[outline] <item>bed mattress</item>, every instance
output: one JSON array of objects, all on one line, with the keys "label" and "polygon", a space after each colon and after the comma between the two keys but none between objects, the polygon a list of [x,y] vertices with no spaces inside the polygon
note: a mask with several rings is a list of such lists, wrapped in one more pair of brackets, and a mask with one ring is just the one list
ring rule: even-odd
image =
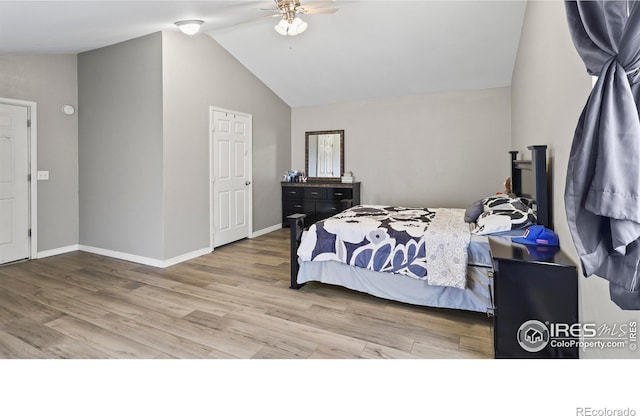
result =
[{"label": "bed mattress", "polygon": [[430,285],[424,280],[420,280],[406,275],[378,272],[366,269],[354,267],[335,261],[313,261],[301,262],[297,280],[300,284],[315,281],[344,287],[376,296],[382,298],[416,305],[456,309],[480,312],[485,312],[492,307],[491,287],[491,254],[487,236],[472,235],[468,250],[467,285],[466,289],[451,287]]}]

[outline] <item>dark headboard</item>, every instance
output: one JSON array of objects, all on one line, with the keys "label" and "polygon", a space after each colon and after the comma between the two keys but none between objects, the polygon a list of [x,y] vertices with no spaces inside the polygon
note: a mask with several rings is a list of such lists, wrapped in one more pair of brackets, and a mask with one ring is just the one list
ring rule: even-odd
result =
[{"label": "dark headboard", "polygon": [[538,224],[544,225],[548,228],[553,229],[552,218],[551,220],[548,187],[546,149],[547,145],[536,145],[527,147],[531,152],[531,160],[517,160],[518,151],[510,151],[511,159],[511,176],[512,192],[519,196],[534,199],[536,203]]}]

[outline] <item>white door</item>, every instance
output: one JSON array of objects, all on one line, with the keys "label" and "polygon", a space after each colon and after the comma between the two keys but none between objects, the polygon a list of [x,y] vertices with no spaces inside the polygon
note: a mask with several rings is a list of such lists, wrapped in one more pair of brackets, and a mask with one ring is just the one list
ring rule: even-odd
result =
[{"label": "white door", "polygon": [[252,119],[250,115],[212,109],[212,138],[211,151],[212,211],[212,236],[213,248],[249,237],[251,227],[252,205]]},{"label": "white door", "polygon": [[28,161],[28,131],[27,123],[28,113],[26,107],[0,104],[0,264],[22,259],[29,259],[29,187],[28,176],[29,172]]}]

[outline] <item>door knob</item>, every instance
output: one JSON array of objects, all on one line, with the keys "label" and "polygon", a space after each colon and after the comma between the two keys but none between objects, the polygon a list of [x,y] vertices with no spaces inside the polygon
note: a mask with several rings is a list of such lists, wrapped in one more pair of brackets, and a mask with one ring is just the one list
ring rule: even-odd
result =
[{"label": "door knob", "polygon": [[246,181],[245,184],[247,186],[251,184],[251,182],[250,181]]}]

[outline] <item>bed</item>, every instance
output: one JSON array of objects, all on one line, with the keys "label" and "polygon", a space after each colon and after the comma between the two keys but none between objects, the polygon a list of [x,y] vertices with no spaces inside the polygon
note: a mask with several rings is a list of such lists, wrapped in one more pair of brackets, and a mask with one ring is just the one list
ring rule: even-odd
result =
[{"label": "bed", "polygon": [[287,217],[291,231],[291,289],[298,289],[308,282],[314,281],[340,286],[386,299],[417,305],[489,313],[493,312],[492,285],[492,262],[488,239],[489,235],[509,236],[522,234],[524,228],[534,223],[551,227],[548,202],[546,146],[530,146],[531,159],[518,161],[516,151],[510,152],[512,193],[489,196],[475,202],[466,209],[430,208],[412,208],[376,205],[358,205],[332,217],[304,227],[305,214],[295,214]]}]

